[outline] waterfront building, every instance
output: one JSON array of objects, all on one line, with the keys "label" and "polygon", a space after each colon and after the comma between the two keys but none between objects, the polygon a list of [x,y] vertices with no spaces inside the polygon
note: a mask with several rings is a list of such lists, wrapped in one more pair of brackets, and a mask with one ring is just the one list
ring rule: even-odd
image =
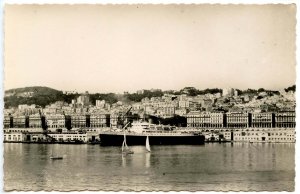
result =
[{"label": "waterfront building", "polygon": [[272,126],[272,113],[252,113],[251,116],[251,126],[248,127],[265,128],[271,128]]},{"label": "waterfront building", "polygon": [[188,113],[187,116],[187,127],[199,127],[200,124],[199,123],[200,111],[192,111]]},{"label": "waterfront building", "polygon": [[110,127],[112,128],[116,128],[118,126],[119,114],[115,112],[116,113],[111,113],[110,118]]},{"label": "waterfront building", "polygon": [[212,112],[214,113],[209,112],[191,111],[187,116],[187,126],[190,127],[210,128],[222,128],[223,126],[223,113]]},{"label": "waterfront building", "polygon": [[86,127],[86,116],[81,114],[75,114],[71,115],[71,124],[72,128],[75,128]]},{"label": "waterfront building", "polygon": [[90,127],[107,127],[107,116],[104,114],[91,114],[90,117]]},{"label": "waterfront building", "polygon": [[60,128],[64,128],[65,126],[65,116],[61,114],[49,114],[51,115],[46,115],[47,124],[48,128],[56,128],[56,129]]},{"label": "waterfront building", "polygon": [[286,142],[294,143],[295,141],[295,129],[285,128],[266,128],[264,129],[254,128],[253,128],[244,129],[236,131],[233,132],[233,140],[237,142],[241,141],[244,142],[283,142],[281,143]]},{"label": "waterfront building", "polygon": [[29,115],[29,127],[32,128],[40,128],[42,127],[42,123],[41,116],[39,114],[35,114],[33,115]]},{"label": "waterfront building", "polygon": [[295,128],[296,126],[295,116],[295,112],[284,112],[282,113],[275,113],[275,119],[276,127],[281,128]]},{"label": "waterfront building", "polygon": [[223,132],[218,132],[220,133],[220,137],[227,141],[231,141],[232,139],[232,134],[234,133],[227,131],[221,131]]},{"label": "waterfront building", "polygon": [[49,133],[48,135],[54,139],[59,142],[72,142],[76,141],[87,142],[87,134],[85,133],[73,132],[69,132],[67,133]]},{"label": "waterfront building", "polygon": [[100,132],[99,129],[88,129],[86,132],[86,140],[84,141],[93,142],[100,142],[100,134],[99,136]]},{"label": "waterfront building", "polygon": [[8,132],[4,133],[4,142],[21,142],[23,141],[25,136],[24,133],[20,132]]},{"label": "waterfront building", "polygon": [[3,122],[4,125],[4,128],[10,128],[11,126],[11,116],[9,115],[4,115],[4,121],[3,119],[4,124]]},{"label": "waterfront building", "polygon": [[43,129],[41,128],[7,128],[9,129],[4,129],[4,133],[43,133]]},{"label": "waterfront building", "polygon": [[248,127],[248,113],[240,112],[228,112],[230,113],[226,113],[226,127],[231,128],[244,128]]},{"label": "waterfront building", "polygon": [[14,128],[28,128],[26,120],[27,120],[25,116],[23,115],[16,115],[18,116],[14,116],[13,119],[13,124]]}]

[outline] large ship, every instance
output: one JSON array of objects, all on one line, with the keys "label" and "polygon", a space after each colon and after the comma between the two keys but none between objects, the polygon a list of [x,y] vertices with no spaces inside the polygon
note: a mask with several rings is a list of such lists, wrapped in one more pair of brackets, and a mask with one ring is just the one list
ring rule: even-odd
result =
[{"label": "large ship", "polygon": [[131,127],[127,129],[119,130],[121,129],[116,129],[100,133],[100,145],[105,146],[122,146],[123,141],[126,136],[126,141],[128,145],[145,145],[146,140],[149,141],[150,145],[200,145],[204,144],[205,136],[200,133],[192,133],[180,131],[176,130],[176,127],[167,126],[163,125],[158,125],[150,124],[146,122],[133,122]]}]

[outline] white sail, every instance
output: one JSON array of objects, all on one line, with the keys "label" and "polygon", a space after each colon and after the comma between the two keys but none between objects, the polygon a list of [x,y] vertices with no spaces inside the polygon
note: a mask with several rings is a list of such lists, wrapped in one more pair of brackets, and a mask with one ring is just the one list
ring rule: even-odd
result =
[{"label": "white sail", "polygon": [[122,153],[124,151],[125,139],[122,144]]},{"label": "white sail", "polygon": [[149,152],[151,152],[149,141],[149,137],[147,135],[146,142],[146,150]]},{"label": "white sail", "polygon": [[126,135],[124,130],[124,138],[122,146],[122,153],[127,154],[133,154],[133,150],[132,152],[127,145],[126,140]]}]

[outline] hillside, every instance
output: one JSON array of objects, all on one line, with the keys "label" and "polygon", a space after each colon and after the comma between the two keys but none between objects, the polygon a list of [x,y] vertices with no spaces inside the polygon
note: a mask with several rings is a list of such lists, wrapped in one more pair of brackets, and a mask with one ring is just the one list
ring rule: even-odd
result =
[{"label": "hillside", "polygon": [[20,104],[26,104],[30,105],[31,104],[35,104],[43,107],[48,104],[49,104],[58,100],[64,100],[63,94],[62,91],[61,91],[47,87],[37,86],[33,86],[35,87],[29,87],[12,89],[5,91],[4,104],[5,108],[12,106],[12,107],[16,107]]}]

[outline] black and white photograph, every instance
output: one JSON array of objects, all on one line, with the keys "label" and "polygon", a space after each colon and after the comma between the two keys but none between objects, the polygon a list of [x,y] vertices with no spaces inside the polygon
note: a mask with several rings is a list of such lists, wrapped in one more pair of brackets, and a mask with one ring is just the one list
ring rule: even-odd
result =
[{"label": "black and white photograph", "polygon": [[150,191],[211,191],[224,192],[295,191],[296,101],[296,4],[174,4],[11,4],[3,6],[3,121],[2,129],[3,163],[3,191],[125,191],[129,192]]}]

